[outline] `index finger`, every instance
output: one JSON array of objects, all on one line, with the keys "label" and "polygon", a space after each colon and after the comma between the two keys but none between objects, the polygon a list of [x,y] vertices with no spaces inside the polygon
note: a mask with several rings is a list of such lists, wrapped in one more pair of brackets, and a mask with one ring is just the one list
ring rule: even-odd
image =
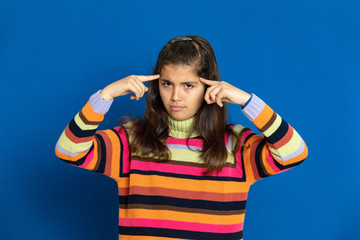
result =
[{"label": "index finger", "polygon": [[205,79],[201,77],[200,76],[200,81],[210,86],[214,85],[219,83],[219,81],[217,81]]},{"label": "index finger", "polygon": [[160,74],[155,74],[157,75],[136,75],[137,78],[143,82],[154,80],[159,78],[160,76]]}]

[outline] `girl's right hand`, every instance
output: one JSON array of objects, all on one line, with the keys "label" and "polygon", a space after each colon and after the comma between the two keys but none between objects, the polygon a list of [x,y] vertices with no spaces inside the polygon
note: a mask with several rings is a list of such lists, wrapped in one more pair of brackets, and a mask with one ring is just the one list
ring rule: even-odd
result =
[{"label": "girl's right hand", "polygon": [[129,98],[139,100],[144,94],[144,93],[148,91],[148,89],[144,84],[144,82],[154,80],[159,78],[161,74],[156,74],[158,75],[149,75],[145,76],[139,75],[131,75],[110,84],[100,91],[100,94],[103,99],[107,100],[111,100],[115,98],[116,97],[125,95],[131,93],[135,93]]}]

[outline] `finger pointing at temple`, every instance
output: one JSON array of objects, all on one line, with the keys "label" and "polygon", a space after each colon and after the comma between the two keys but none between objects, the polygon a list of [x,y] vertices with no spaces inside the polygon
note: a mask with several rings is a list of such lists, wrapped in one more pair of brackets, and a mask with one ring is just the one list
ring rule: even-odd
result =
[{"label": "finger pointing at temple", "polygon": [[212,86],[219,83],[219,81],[217,81],[205,79],[201,77],[200,76],[200,81],[207,85]]},{"label": "finger pointing at temple", "polygon": [[160,74],[155,74],[157,75],[136,75],[137,78],[143,82],[154,80],[159,78],[160,76]]}]

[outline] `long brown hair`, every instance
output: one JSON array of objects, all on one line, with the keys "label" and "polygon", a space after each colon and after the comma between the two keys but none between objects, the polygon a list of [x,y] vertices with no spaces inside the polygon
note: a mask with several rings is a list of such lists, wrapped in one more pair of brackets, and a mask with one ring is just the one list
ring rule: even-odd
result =
[{"label": "long brown hair", "polygon": [[[160,162],[169,159],[171,154],[166,145],[166,140],[169,134],[168,119],[168,114],[161,99],[159,89],[158,80],[149,81],[148,87],[149,89],[146,95],[146,110],[143,118],[135,122],[134,128],[130,130],[135,131],[135,136],[133,140],[130,144],[130,151],[146,155],[151,154],[158,157]],[[211,80],[220,81],[220,77],[217,63],[214,52],[209,42],[205,39],[198,36],[189,35],[184,37],[177,37],[170,40],[160,51],[156,65],[152,74],[160,74],[162,67],[168,64],[177,65],[186,65],[191,66],[196,74],[200,77]],[[195,115],[195,119],[192,131],[198,131],[203,140],[203,146],[201,156],[205,161],[205,169],[204,174],[220,171],[225,166],[228,153],[226,148],[224,136],[226,132],[236,136],[227,122],[227,117],[226,113],[227,107],[225,102],[223,108],[215,104],[207,104],[204,99],[201,106]],[[237,142],[233,151],[234,156],[241,143],[237,135]],[[188,140],[191,134],[190,132]]]}]

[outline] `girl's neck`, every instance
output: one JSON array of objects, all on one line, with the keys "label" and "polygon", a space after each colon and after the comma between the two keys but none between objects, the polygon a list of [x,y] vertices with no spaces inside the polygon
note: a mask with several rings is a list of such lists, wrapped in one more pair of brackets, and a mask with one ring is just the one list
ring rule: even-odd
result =
[{"label": "girl's neck", "polygon": [[[195,117],[194,116],[188,119],[184,120],[177,120],[173,119],[169,114],[168,116],[169,136],[177,138],[187,138],[191,132],[195,121]],[[196,131],[194,131],[191,135],[190,137],[194,137],[199,136],[199,133]]]}]

